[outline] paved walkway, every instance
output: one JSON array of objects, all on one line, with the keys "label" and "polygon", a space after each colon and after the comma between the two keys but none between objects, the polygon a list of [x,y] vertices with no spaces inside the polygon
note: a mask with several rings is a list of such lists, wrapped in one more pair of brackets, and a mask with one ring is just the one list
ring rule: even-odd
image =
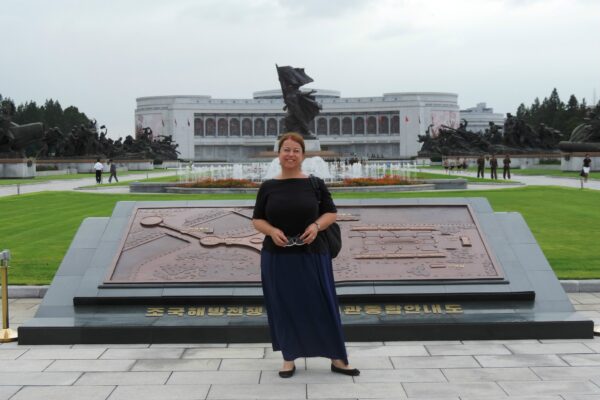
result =
[{"label": "paved walkway", "polygon": [[[347,343],[351,363],[362,371],[359,377],[353,378],[331,373],[327,359],[310,358],[297,360],[298,371],[294,377],[284,380],[275,373],[281,364],[281,354],[272,352],[269,344],[173,344],[34,346],[20,346],[15,343],[0,344],[0,399],[20,400],[37,399],[51,400],[88,399],[98,400],[229,399],[451,399],[456,400],[477,399],[600,400],[600,337],[584,340],[534,340]],[[600,324],[600,293],[578,293],[569,295],[576,309]],[[15,328],[35,313],[41,299],[13,299],[10,304],[11,328]]]},{"label": "paved walkway", "polygon": [[[44,181],[37,183],[32,183],[17,185],[0,185],[0,196],[6,196],[18,194],[20,192],[21,194],[45,191],[59,191],[74,190],[79,187],[95,185],[96,184],[94,176],[86,178],[65,180],[56,180]],[[148,173],[139,173],[123,175],[118,178],[120,182],[139,180],[149,177],[158,177],[171,175],[175,175],[176,171],[152,171]],[[94,189],[86,190],[88,191],[106,193],[129,193],[128,186],[113,186],[106,184]],[[104,179],[105,183],[109,177],[105,177]]]}]

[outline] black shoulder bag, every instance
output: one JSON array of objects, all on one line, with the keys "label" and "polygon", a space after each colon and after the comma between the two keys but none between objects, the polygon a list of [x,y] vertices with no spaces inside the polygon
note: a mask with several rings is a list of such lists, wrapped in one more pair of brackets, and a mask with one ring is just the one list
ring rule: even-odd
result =
[{"label": "black shoulder bag", "polygon": [[[341,230],[336,221],[322,231],[327,243],[331,257],[334,258],[338,255],[342,247]],[[322,194],[316,177],[310,174],[309,179],[317,197],[318,203],[321,203]]]}]

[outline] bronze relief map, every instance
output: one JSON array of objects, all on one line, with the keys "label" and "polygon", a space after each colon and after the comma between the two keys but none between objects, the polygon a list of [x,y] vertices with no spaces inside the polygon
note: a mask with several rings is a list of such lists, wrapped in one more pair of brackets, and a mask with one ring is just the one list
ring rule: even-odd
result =
[{"label": "bronze relief map", "polygon": [[[338,207],[338,220],[342,233],[343,248],[333,265],[336,282],[387,281],[399,281],[498,280],[503,278],[503,273],[483,235],[470,205],[430,205]],[[264,235],[254,229],[251,219],[253,207],[139,207],[134,212],[104,284],[141,283],[207,283],[260,283],[260,252]]]}]

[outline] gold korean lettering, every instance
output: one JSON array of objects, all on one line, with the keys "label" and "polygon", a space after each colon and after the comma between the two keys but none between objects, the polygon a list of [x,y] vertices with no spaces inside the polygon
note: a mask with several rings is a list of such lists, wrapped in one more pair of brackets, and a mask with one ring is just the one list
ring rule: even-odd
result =
[{"label": "gold korean lettering", "polygon": [[360,315],[362,310],[362,307],[358,305],[344,305],[343,308],[343,313],[346,315]]},{"label": "gold korean lettering", "polygon": [[192,316],[204,316],[206,311],[205,307],[189,307],[187,313],[187,315]]},{"label": "gold korean lettering", "polygon": [[263,312],[263,307],[261,306],[247,306],[246,309],[246,315],[251,316],[261,316]]},{"label": "gold korean lettering", "polygon": [[212,306],[213,307],[208,307],[207,315],[210,316],[223,316],[225,312],[225,308],[224,307],[220,307]]},{"label": "gold korean lettering", "polygon": [[227,309],[227,316],[243,316],[243,306],[228,306]]},{"label": "gold korean lettering", "polygon": [[185,308],[183,307],[169,307],[167,310],[167,314],[170,315],[180,316],[184,316]]},{"label": "gold korean lettering", "polygon": [[145,316],[148,317],[159,317],[164,315],[164,308],[162,307],[148,307]]},{"label": "gold korean lettering", "polygon": [[387,304],[389,305],[385,305],[385,313],[389,315],[400,315],[402,312],[402,307],[401,305],[397,305]]},{"label": "gold korean lettering", "polygon": [[378,315],[382,313],[381,312],[382,310],[380,305],[365,305],[364,309],[366,314],[374,315]]},{"label": "gold korean lettering", "polygon": [[449,314],[459,314],[463,313],[463,310],[461,305],[455,304],[446,304],[445,307],[445,312]]}]

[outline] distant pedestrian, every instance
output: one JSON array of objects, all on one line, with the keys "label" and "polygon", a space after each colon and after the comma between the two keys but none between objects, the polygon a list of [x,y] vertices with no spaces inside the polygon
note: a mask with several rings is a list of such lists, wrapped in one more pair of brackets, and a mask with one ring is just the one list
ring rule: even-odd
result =
[{"label": "distant pedestrian", "polygon": [[511,175],[510,168],[511,160],[509,155],[507,154],[506,154],[504,159],[503,160],[503,179],[511,179]]},{"label": "distant pedestrian", "polygon": [[590,158],[589,154],[586,154],[584,159],[583,162],[582,169],[580,173],[581,179],[581,186],[582,190],[585,182],[586,184],[591,170],[591,164],[592,160]]},{"label": "distant pedestrian", "polygon": [[98,158],[93,168],[94,168],[96,176],[96,182],[97,184],[101,184],[102,182],[102,174],[104,167],[99,158]]},{"label": "distant pedestrian", "polygon": [[490,161],[490,175],[491,179],[498,179],[497,175],[498,161],[495,156],[496,155],[492,155]]},{"label": "distant pedestrian", "polygon": [[482,177],[480,178],[484,178],[485,159],[483,154],[477,158],[477,178]]},{"label": "distant pedestrian", "polygon": [[113,177],[118,184],[117,173],[117,167],[113,160],[111,160],[113,159],[109,160],[110,167],[109,170],[110,174],[109,179],[109,183],[111,183]]}]

